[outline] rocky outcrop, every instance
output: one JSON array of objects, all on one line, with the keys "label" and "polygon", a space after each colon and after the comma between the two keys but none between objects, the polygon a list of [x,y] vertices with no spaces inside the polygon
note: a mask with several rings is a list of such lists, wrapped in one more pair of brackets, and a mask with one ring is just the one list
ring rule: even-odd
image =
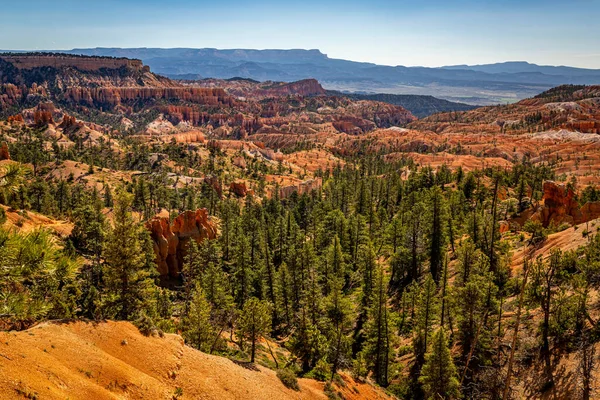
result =
[{"label": "rocky outcrop", "polygon": [[232,182],[230,185],[230,192],[234,193],[236,196],[240,197],[244,197],[248,194],[248,190],[246,184],[243,182]]},{"label": "rocky outcrop", "polygon": [[125,68],[141,72],[144,68],[142,61],[135,59],[104,57],[89,57],[69,55],[49,54],[15,54],[13,55],[1,55],[0,58],[19,69],[30,69],[47,67],[58,68],[70,67],[85,71],[98,71],[102,69],[116,69]]},{"label": "rocky outcrop", "polygon": [[301,182],[295,185],[290,185],[282,187],[281,186],[279,195],[281,199],[287,198],[294,193],[299,193],[297,195],[308,194],[314,190],[319,190],[322,186],[322,179],[318,177],[313,179],[312,179]]},{"label": "rocky outcrop", "polygon": [[568,122],[565,126],[568,130],[581,132],[584,133],[589,133],[600,134],[600,120],[596,121],[572,121]]},{"label": "rocky outcrop", "polygon": [[[13,106],[14,106],[27,99],[45,98],[47,96],[47,92],[45,88],[34,83],[29,87],[22,85],[18,86],[12,83],[6,83],[4,84],[0,84],[0,110]],[[0,75],[2,75],[1,70]]]},{"label": "rocky outcrop", "polygon": [[310,96],[325,95],[327,92],[316,79],[306,79],[290,83],[276,84],[257,91],[259,96],[281,96],[296,95],[305,97]]},{"label": "rocky outcrop", "polygon": [[374,122],[360,118],[352,116],[343,116],[332,123],[335,129],[341,132],[349,134],[360,134],[368,132],[375,129],[377,126]]},{"label": "rocky outcrop", "polygon": [[216,226],[209,216],[207,209],[201,209],[194,211],[186,211],[178,216],[171,223],[167,217],[155,217],[146,223],[146,227],[150,231],[153,242],[158,271],[161,276],[166,276],[177,277],[181,271],[188,244],[190,240],[194,240],[199,243],[207,239],[214,239],[217,235],[217,230]]},{"label": "rocky outcrop", "polygon": [[123,88],[103,87],[92,88],[88,87],[70,87],[65,90],[65,98],[73,103],[89,105],[101,105],[114,107],[134,101],[165,100],[176,100],[211,106],[224,105],[231,105],[233,100],[221,89],[204,88],[178,87],[163,88],[151,87]]},{"label": "rocky outcrop", "polygon": [[600,218],[600,202],[596,201],[597,202],[588,202],[580,209],[581,215],[581,222],[585,222],[590,221],[597,218]]},{"label": "rocky outcrop", "polygon": [[268,148],[264,148],[264,144],[262,144],[262,148],[259,147],[258,151],[261,154],[266,158],[272,161],[280,162],[284,160],[284,155],[278,150],[276,151],[272,149]]},{"label": "rocky outcrop", "polygon": [[509,222],[505,221],[500,221],[499,224],[499,233],[501,234],[510,231],[510,226]]},{"label": "rocky outcrop", "polygon": [[11,159],[8,146],[6,142],[3,142],[1,146],[0,147],[0,160],[9,160]]},{"label": "rocky outcrop", "polygon": [[543,183],[543,205],[532,215],[532,220],[538,220],[546,227],[552,224],[559,225],[563,223],[574,224],[575,218],[580,219],[579,210],[579,206],[575,198],[575,194],[573,190],[565,184],[561,184],[551,181],[547,181]]},{"label": "rocky outcrop", "polygon": [[222,198],[223,192],[223,188],[220,181],[216,176],[212,175],[208,175],[204,178],[204,182],[208,185],[212,187],[217,194],[219,198]]},{"label": "rocky outcrop", "polygon": [[588,202],[582,208],[577,201],[575,193],[569,186],[551,181],[547,181],[543,183],[543,204],[531,217],[532,220],[540,221],[544,227],[566,223],[572,225],[583,223],[600,217],[600,202]]},{"label": "rocky outcrop", "polygon": [[205,142],[205,138],[204,134],[200,131],[187,131],[185,132],[177,133],[158,136],[158,140],[165,142],[170,142],[174,141],[177,143],[201,143]]}]

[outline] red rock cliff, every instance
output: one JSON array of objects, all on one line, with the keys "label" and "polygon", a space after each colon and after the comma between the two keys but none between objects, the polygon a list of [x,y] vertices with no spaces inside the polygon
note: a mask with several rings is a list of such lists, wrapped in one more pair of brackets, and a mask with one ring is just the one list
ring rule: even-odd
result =
[{"label": "red rock cliff", "polygon": [[199,243],[206,239],[212,239],[216,238],[217,230],[206,209],[201,209],[194,211],[186,211],[177,217],[170,223],[168,218],[164,217],[155,217],[146,223],[146,227],[150,230],[154,245],[154,249],[159,275],[164,276],[169,275],[176,278],[179,275],[187,249],[188,242],[192,239]]},{"label": "red rock cliff", "polygon": [[574,191],[565,184],[561,184],[551,181],[547,181],[543,183],[543,205],[532,215],[532,219],[540,221],[545,228],[552,224],[559,225],[563,223],[574,224],[580,224],[600,217],[600,202],[588,202],[582,207],[580,207],[575,197]]},{"label": "red rock cliff", "polygon": [[30,69],[44,67],[62,68],[63,67],[73,67],[83,71],[97,71],[103,68],[110,69],[118,69],[124,67],[137,71],[142,71],[144,68],[142,60],[121,58],[99,57],[87,57],[51,54],[45,55],[38,55],[26,54],[20,55],[17,54],[13,55],[5,55],[0,57],[19,69]]},{"label": "red rock cliff", "polygon": [[65,90],[65,97],[69,100],[76,103],[85,103],[90,106],[97,103],[115,106],[119,105],[123,102],[139,100],[155,100],[159,99],[170,100],[180,100],[205,105],[232,105],[232,99],[221,89],[172,87],[168,88],[144,87],[100,87],[96,88],[82,87],[70,87]]}]

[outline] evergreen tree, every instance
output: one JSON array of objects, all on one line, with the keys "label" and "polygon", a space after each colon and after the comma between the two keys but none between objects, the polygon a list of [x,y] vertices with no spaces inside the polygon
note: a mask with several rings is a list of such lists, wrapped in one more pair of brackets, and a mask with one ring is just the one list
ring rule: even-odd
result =
[{"label": "evergreen tree", "polygon": [[132,199],[124,190],[119,190],[115,203],[113,227],[109,230],[103,252],[104,263],[103,268],[103,282],[105,290],[104,305],[107,316],[125,320],[134,320],[144,312],[151,315],[151,293],[155,288],[152,277],[155,273],[155,265],[148,265],[148,257],[154,258],[154,254],[146,254],[147,245],[143,242],[149,238],[149,234],[142,225],[133,218],[131,211]]},{"label": "evergreen tree", "polygon": [[352,325],[352,307],[348,298],[344,296],[342,289],[343,285],[342,278],[335,276],[330,279],[329,287],[331,288],[330,293],[326,300],[325,310],[328,320],[329,355],[328,360],[332,363],[331,372],[331,380],[338,369],[348,364],[348,353],[350,349],[348,334]]},{"label": "evergreen tree", "polygon": [[271,314],[270,305],[267,301],[262,301],[254,297],[252,297],[245,302],[238,323],[238,332],[241,339],[250,342],[251,346],[251,357],[250,362],[254,363],[256,352],[256,344],[261,337],[265,337],[270,330],[271,326]]},{"label": "evergreen tree", "polygon": [[445,203],[443,199],[441,190],[437,185],[429,191],[428,218],[429,259],[430,263],[430,271],[433,278],[436,283],[440,281],[443,258],[443,253],[445,252],[446,236],[444,227],[446,226],[445,221]]},{"label": "evergreen tree", "polygon": [[188,344],[204,352],[210,352],[215,333],[211,319],[211,307],[204,294],[202,288],[198,288],[192,293],[188,311],[182,320],[181,327],[182,335]]},{"label": "evergreen tree", "polygon": [[423,238],[422,217],[424,210],[421,202],[415,202],[412,206],[406,213],[405,219],[408,227],[406,234],[407,235],[406,246],[410,252],[410,271],[409,276],[410,281],[414,281],[418,280],[421,272]]},{"label": "evergreen tree", "polygon": [[0,228],[0,323],[11,328],[22,329],[34,322],[46,317],[55,318],[71,318],[75,315],[76,307],[75,301],[79,294],[75,281],[75,276],[81,265],[79,261],[61,251],[51,234],[45,230],[35,230],[28,233],[16,233]]},{"label": "evergreen tree", "polygon": [[382,267],[378,267],[376,272],[374,289],[368,315],[368,322],[366,330],[367,344],[365,351],[365,359],[370,361],[370,368],[373,373],[375,381],[381,386],[386,387],[389,382],[389,369],[390,361],[393,356],[393,337],[391,328],[394,324],[389,322],[394,319],[388,305],[387,288],[387,280]]},{"label": "evergreen tree", "polygon": [[448,347],[447,340],[444,330],[440,327],[433,336],[431,348],[428,352],[418,381],[422,384],[426,399],[455,399],[460,397],[459,384],[457,377],[457,371]]},{"label": "evergreen tree", "polygon": [[415,321],[413,341],[413,345],[416,361],[416,365],[422,365],[426,353],[428,349],[428,340],[430,336],[434,322],[436,321],[439,314],[438,309],[437,288],[430,274],[427,274],[421,286],[419,298],[417,303]]}]

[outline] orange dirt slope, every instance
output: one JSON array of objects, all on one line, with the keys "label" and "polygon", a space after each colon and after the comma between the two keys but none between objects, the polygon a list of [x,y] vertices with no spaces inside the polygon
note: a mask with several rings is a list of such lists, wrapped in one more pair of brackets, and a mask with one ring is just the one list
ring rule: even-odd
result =
[{"label": "orange dirt slope", "polygon": [[[21,332],[0,332],[0,398],[4,400],[29,398],[48,399],[173,399],[178,387],[182,389],[180,399],[326,399],[322,383],[307,379],[298,379],[302,391],[296,392],[283,386],[274,371],[259,366],[255,369],[246,368],[226,358],[206,354],[184,345],[182,337],[169,333],[162,337],[145,337],[130,323],[109,321],[100,323],[82,322],[59,323],[55,322],[45,323]],[[348,398],[374,399],[387,397],[380,391],[367,384],[358,384],[348,377],[344,377],[348,384],[353,385],[345,390],[354,395]]]},{"label": "orange dirt slope", "polygon": [[[550,256],[553,249],[558,249],[565,252],[577,249],[588,244],[591,236],[600,232],[600,219],[596,219],[569,228],[559,232],[548,235],[547,239],[537,246],[525,246],[520,248],[513,254],[512,261],[512,266],[516,268],[521,268],[526,258],[535,260],[539,255],[546,259]],[[587,230],[588,234],[584,234]]]},{"label": "orange dirt slope", "polygon": [[168,334],[163,338],[142,336],[133,325],[125,322],[109,322],[97,323],[74,322],[64,324],[46,323],[22,332],[0,332],[0,399],[20,399],[35,396],[40,399],[171,399],[179,387],[184,392],[180,399],[294,399],[325,398],[320,385],[307,385],[304,380],[299,380],[302,390],[298,392],[285,388],[273,371],[258,366],[258,371],[245,368],[225,358],[205,354],[184,345],[180,336]]}]

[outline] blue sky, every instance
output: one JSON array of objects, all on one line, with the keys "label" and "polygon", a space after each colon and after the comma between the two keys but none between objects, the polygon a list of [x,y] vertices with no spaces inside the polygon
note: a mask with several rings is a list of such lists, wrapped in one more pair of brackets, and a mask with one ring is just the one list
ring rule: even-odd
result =
[{"label": "blue sky", "polygon": [[69,49],[79,47],[138,47],[291,48],[319,49],[331,57],[390,65],[413,65],[436,66],[458,64],[473,64],[520,60],[544,64],[600,68],[600,0],[498,0],[494,1],[482,0],[417,0],[325,1],[305,0],[286,3],[268,0],[216,0],[211,2],[186,0],[159,1],[155,0],[29,0],[25,1],[1,0],[0,49]]}]

